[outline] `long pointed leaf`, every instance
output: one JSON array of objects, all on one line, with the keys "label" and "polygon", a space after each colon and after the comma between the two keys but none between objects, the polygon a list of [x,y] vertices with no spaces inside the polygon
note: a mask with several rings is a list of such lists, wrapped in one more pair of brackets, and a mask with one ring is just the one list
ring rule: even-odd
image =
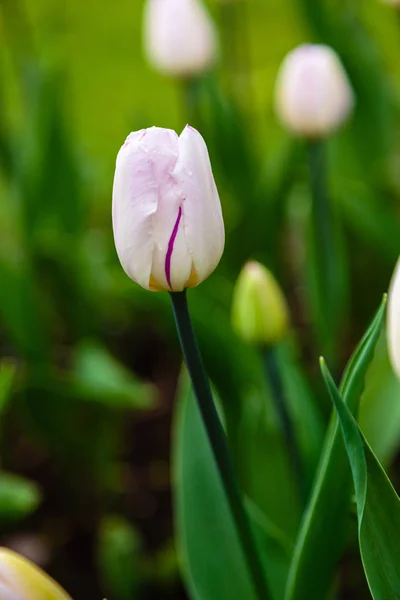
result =
[{"label": "long pointed leaf", "polygon": [[385,472],[363,436],[354,418],[342,398],[322,358],[321,360],[321,370],[328,390],[338,415],[352,472],[357,504],[359,539],[360,550],[365,573],[374,600],[400,599],[400,500]]},{"label": "long pointed leaf", "polygon": [[[235,528],[202,421],[193,393],[186,381],[182,387],[177,407],[177,415],[175,435],[175,448],[173,453],[175,482],[175,518],[178,546],[184,575],[190,595],[193,600],[229,600],[236,598],[247,600],[256,600]],[[250,502],[249,512],[261,556],[264,560],[274,600],[281,600],[288,567],[291,548],[284,535],[270,523],[259,509]]]},{"label": "long pointed leaf", "polygon": [[[322,599],[326,597],[333,578],[334,570],[343,549],[348,523],[348,510],[351,480],[346,454],[336,415],[333,415],[326,437],[310,500],[306,510],[297,540],[289,574],[285,598],[289,600],[308,600],[312,598]],[[342,380],[341,391],[343,398],[351,412],[357,412],[359,399],[363,389],[366,371],[373,356],[384,316],[386,300],[385,297],[374,319],[351,359]]]}]

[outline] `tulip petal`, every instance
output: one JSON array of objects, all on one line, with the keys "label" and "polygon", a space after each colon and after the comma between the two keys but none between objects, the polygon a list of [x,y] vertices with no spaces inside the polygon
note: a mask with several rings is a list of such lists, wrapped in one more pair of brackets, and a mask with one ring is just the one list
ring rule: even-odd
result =
[{"label": "tulip petal", "polygon": [[182,206],[182,220],[188,251],[192,259],[192,265],[185,285],[195,285],[207,277],[216,267],[222,255],[224,244],[224,227],[220,202],[213,175],[206,145],[202,137],[194,128],[187,126],[179,138],[179,157],[172,174],[179,183],[184,198]]},{"label": "tulip petal", "polygon": [[214,270],[222,254],[224,243],[224,229],[220,204],[205,143],[200,134],[191,127],[186,127],[180,138],[172,130],[153,128],[130,134],[118,155],[113,190],[113,223],[115,243],[120,261],[127,275],[146,289],[178,291],[195,286]]},{"label": "tulip petal", "polygon": [[0,599],[3,600],[24,600],[21,595],[17,594],[6,585],[1,582],[0,583]]},{"label": "tulip petal", "polygon": [[155,251],[154,238],[155,221],[160,198],[166,189],[171,188],[171,180],[169,173],[177,161],[177,134],[171,130],[153,127],[130,135],[118,154],[113,191],[113,223],[115,243],[120,261],[127,275],[145,288],[149,288]]},{"label": "tulip petal", "polygon": [[277,113],[284,124],[295,133],[310,137],[325,135],[334,130],[346,120],[354,105],[354,99],[353,92],[346,74],[337,55],[332,49],[324,45],[305,44],[296,48],[287,55],[280,68],[275,91],[275,100]]},{"label": "tulip petal", "polygon": [[189,75],[201,72],[209,66],[215,59],[217,52],[217,38],[215,28],[203,3],[198,0],[148,0],[145,6],[144,17],[144,37],[146,54],[153,65],[162,72],[177,75]]},{"label": "tulip petal", "polygon": [[392,279],[388,296],[387,319],[387,326],[388,348],[390,359],[394,370],[400,378],[400,259],[399,259],[396,266]]},{"label": "tulip petal", "polygon": [[16,553],[6,548],[0,548],[0,600],[71,600],[70,596],[54,581],[44,572],[39,568],[28,560]]},{"label": "tulip petal", "polygon": [[191,265],[191,257],[188,250],[183,228],[183,203],[184,197],[178,181],[170,175],[170,176],[160,183],[158,207],[153,220],[153,227],[155,243],[151,273],[154,280],[161,289],[167,290],[180,291],[184,289],[186,281],[190,275]]}]

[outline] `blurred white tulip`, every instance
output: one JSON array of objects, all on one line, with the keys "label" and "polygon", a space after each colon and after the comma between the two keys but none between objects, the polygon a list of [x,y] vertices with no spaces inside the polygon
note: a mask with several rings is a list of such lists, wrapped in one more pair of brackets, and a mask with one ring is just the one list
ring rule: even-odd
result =
[{"label": "blurred white tulip", "polygon": [[288,54],[281,65],[276,84],[275,101],[277,114],[284,125],[293,133],[302,137],[317,138],[326,136],[336,129],[347,120],[354,104],[354,96],[351,86],[337,54],[328,46],[307,44],[298,47]]},{"label": "blurred white tulip", "polygon": [[215,62],[218,48],[216,29],[206,8],[200,0],[147,0],[144,13],[144,40],[145,52],[150,63],[153,67],[163,73],[183,77],[189,77],[203,72]]},{"label": "blurred white tulip", "polygon": [[388,296],[387,315],[387,335],[389,356],[394,370],[400,379],[400,258],[395,268],[391,282]]}]

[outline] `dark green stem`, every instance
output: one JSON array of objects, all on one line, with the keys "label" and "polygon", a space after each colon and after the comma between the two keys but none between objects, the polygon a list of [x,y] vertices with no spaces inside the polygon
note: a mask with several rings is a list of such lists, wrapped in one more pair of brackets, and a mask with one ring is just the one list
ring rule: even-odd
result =
[{"label": "dark green stem", "polygon": [[[320,251],[325,265],[332,261],[328,260],[333,247],[333,237],[331,223],[332,216],[327,193],[326,175],[325,154],[324,141],[318,140],[309,142],[309,157],[310,179],[312,198],[312,214],[314,235],[318,250]],[[327,276],[331,275],[328,271]]]},{"label": "dark green stem", "polygon": [[330,362],[334,362],[333,352],[336,323],[335,315],[337,314],[336,263],[336,256],[332,212],[327,192],[325,149],[325,142],[321,140],[309,141],[308,150],[310,181],[312,200],[311,223],[312,245],[311,249],[316,270],[315,274],[316,278],[317,302],[318,302],[316,319],[319,327],[320,340],[325,345],[321,349]]},{"label": "dark green stem", "polygon": [[307,503],[307,492],[305,482],[304,470],[300,451],[288,409],[275,348],[269,347],[262,350],[267,379],[271,392],[272,399],[285,444],[289,462],[295,477],[300,499],[303,506]]},{"label": "dark green stem", "polygon": [[202,360],[192,325],[187,302],[186,291],[170,293],[172,301],[175,319],[183,354],[190,376],[204,424],[229,505],[254,589],[259,600],[270,600],[271,596],[269,592],[263,569],[257,550],[248,518],[243,505],[242,496],[238,486],[227,444],[226,437],[215,406],[208,378]]},{"label": "dark green stem", "polygon": [[238,43],[238,16],[236,2],[222,2],[220,5],[220,27],[222,39],[223,51],[224,70],[228,75],[229,79],[228,81],[231,94],[234,95],[239,68]]},{"label": "dark green stem", "polygon": [[241,99],[245,102],[245,106],[248,114],[248,118],[252,119],[256,109],[255,92],[252,77],[252,33],[250,17],[250,8],[248,0],[242,0],[236,3],[238,12],[239,32],[240,39],[239,44],[241,51],[241,81],[242,79],[241,89],[243,90]]}]

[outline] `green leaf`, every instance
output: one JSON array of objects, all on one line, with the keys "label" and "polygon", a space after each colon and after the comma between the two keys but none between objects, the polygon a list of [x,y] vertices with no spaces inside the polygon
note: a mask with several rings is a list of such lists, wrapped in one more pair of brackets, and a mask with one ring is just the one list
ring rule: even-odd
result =
[{"label": "green leaf", "polygon": [[374,358],[368,370],[364,392],[361,399],[358,422],[361,430],[378,459],[384,466],[389,465],[395,456],[400,446],[400,382],[393,370],[388,356],[386,335],[384,330],[377,345]]},{"label": "green leaf", "polygon": [[29,91],[31,98],[25,125],[24,138],[20,160],[16,172],[16,180],[22,194],[23,204],[22,208],[27,237],[35,243],[45,244],[47,236],[54,237],[55,232],[64,238],[69,236],[69,242],[73,243],[74,236],[83,231],[85,210],[82,195],[83,188],[80,167],[71,142],[63,111],[65,74],[54,69],[46,69],[36,68],[30,81],[31,87]]},{"label": "green leaf", "polygon": [[115,490],[119,479],[116,469],[116,462],[121,454],[121,444],[123,440],[121,425],[124,415],[108,406],[94,402],[84,402],[72,394],[70,386],[58,384],[53,390],[47,387],[47,379],[43,378],[43,387],[39,381],[29,382],[16,397],[15,404],[23,424],[30,434],[51,457],[59,474],[59,482],[64,491],[79,496],[81,507],[86,502],[91,506],[100,492]]},{"label": "green leaf", "polygon": [[335,194],[341,206],[343,215],[349,228],[354,232],[362,243],[371,248],[390,265],[396,261],[400,253],[399,228],[396,213],[390,207],[389,203],[383,203],[381,197],[368,187],[368,183],[360,182],[358,179],[354,181],[341,181]]},{"label": "green leaf", "polygon": [[7,121],[5,107],[4,83],[5,79],[4,74],[4,70],[0,64],[0,165],[1,173],[3,177],[9,178],[12,172],[13,164],[13,159],[11,145],[11,138],[9,129],[9,125]]},{"label": "green leaf", "polygon": [[41,499],[41,494],[37,485],[21,477],[8,473],[0,472],[0,523],[4,524],[20,520],[24,518],[36,510],[40,503]]},{"label": "green leaf", "polygon": [[139,535],[128,521],[118,516],[108,516],[102,519],[100,526],[98,544],[98,559],[101,576],[107,591],[115,600],[130,600],[135,597],[141,580],[140,559],[141,541]]},{"label": "green leaf", "polygon": [[[238,446],[235,450],[240,481],[247,495],[260,507],[270,520],[293,540],[299,527],[301,515],[301,501],[287,453],[273,400],[267,382],[260,386],[253,385],[243,392],[243,402],[238,439]],[[319,456],[323,438],[323,426],[321,417],[316,407],[315,401],[302,373],[296,363],[294,349],[292,343],[284,343],[275,348],[276,358],[291,419],[300,450],[306,478],[305,487],[309,489]],[[265,456],[268,456],[268,464],[266,468]]]},{"label": "green leaf", "polygon": [[[332,583],[334,570],[344,546],[348,523],[351,475],[337,417],[333,415],[325,440],[311,495],[298,536],[291,564],[285,596],[285,600],[307,600],[311,598],[325,598]],[[384,316],[386,301],[385,297],[375,317],[349,362],[341,383],[341,392],[344,400],[351,412],[357,412],[359,400],[363,390],[365,377],[368,366],[372,359]]]},{"label": "green leaf", "polygon": [[310,486],[318,463],[324,434],[324,422],[317,406],[316,400],[308,384],[305,376],[298,362],[297,349],[293,343],[284,343],[275,349],[280,367],[290,414],[293,422],[300,448],[305,469],[308,486]]},{"label": "green leaf", "polygon": [[256,503],[268,518],[293,541],[298,528],[301,516],[301,505],[295,478],[292,473],[286,450],[268,388],[266,387],[259,390],[254,390],[247,393],[244,397],[244,403],[239,433],[239,446],[235,449],[238,473],[242,487],[247,495]]},{"label": "green leaf", "polygon": [[29,267],[29,257],[17,250],[16,255],[11,258],[7,253],[9,249],[0,248],[0,316],[1,324],[10,340],[22,356],[36,362],[43,362],[47,359],[49,348],[49,342],[46,321],[39,291],[35,285],[32,271]]},{"label": "green leaf", "polygon": [[[176,414],[173,456],[175,485],[175,496],[174,501],[176,534],[183,572],[192,600],[230,600],[234,598],[249,600],[256,599],[228,505],[194,396],[186,377],[180,391]],[[268,576],[271,589],[275,600],[281,599],[290,553],[290,545],[283,534],[267,520],[261,511],[251,503],[250,512],[255,534]]]},{"label": "green leaf", "polygon": [[16,369],[15,365],[4,360],[0,364],[0,416],[2,413],[10,397],[16,373]]},{"label": "green leaf", "polygon": [[308,146],[312,200],[307,225],[307,259],[305,267],[305,274],[307,278],[307,293],[319,348],[333,360],[337,355],[343,333],[343,327],[348,309],[349,283],[349,260],[344,235],[342,220],[327,188],[326,182],[328,165],[325,156],[325,142],[313,142]]},{"label": "green leaf", "polygon": [[150,408],[155,405],[156,395],[155,388],[149,384],[145,384],[136,379],[130,371],[119,363],[102,345],[86,342],[78,346],[75,352],[72,368],[72,384],[77,396],[111,406],[144,409]]},{"label": "green leaf", "polygon": [[400,599],[400,500],[384,470],[359,429],[358,425],[342,398],[323,359],[321,359],[321,369],[324,380],[338,415],[352,472],[357,504],[359,543],[362,561],[370,590],[374,600]]},{"label": "green leaf", "polygon": [[144,383],[134,376],[132,372],[124,366],[108,351],[106,347],[97,342],[85,341],[78,345],[74,351],[70,370],[54,369],[50,371],[39,368],[28,370],[23,385],[24,389],[58,395],[66,402],[84,401],[90,404],[119,409],[127,409],[146,410],[155,406],[157,399],[157,390],[152,384]]}]

